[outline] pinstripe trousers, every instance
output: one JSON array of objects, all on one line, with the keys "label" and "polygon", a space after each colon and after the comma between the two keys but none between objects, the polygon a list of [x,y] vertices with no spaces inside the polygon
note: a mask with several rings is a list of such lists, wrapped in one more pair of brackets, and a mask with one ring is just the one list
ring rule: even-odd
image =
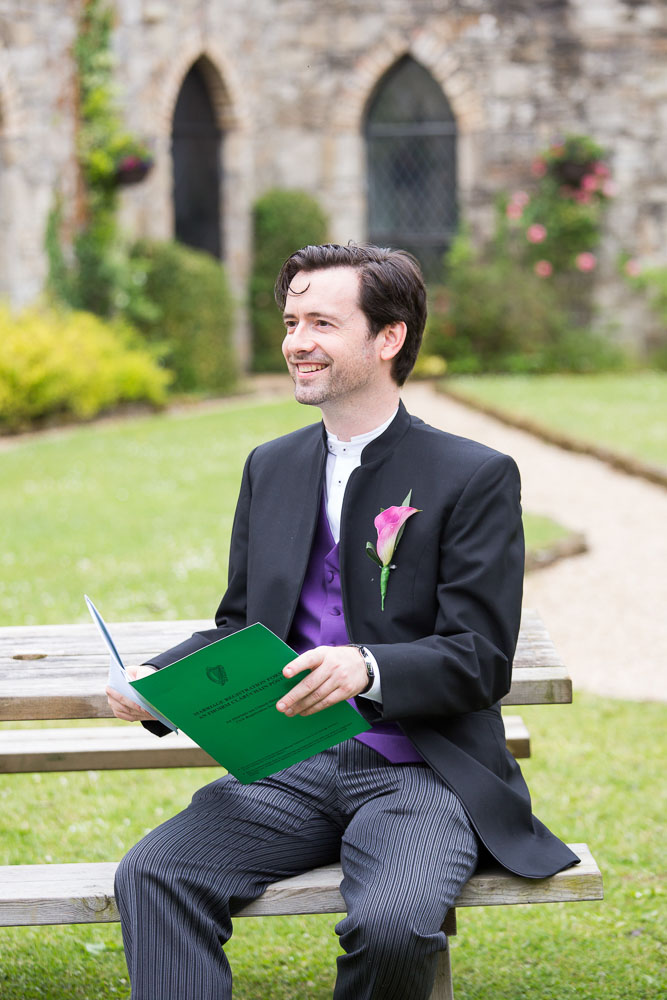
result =
[{"label": "pinstripe trousers", "polygon": [[344,953],[339,957],[334,1000],[427,1000],[432,988],[438,951],[448,946],[441,928],[446,912],[477,864],[478,842],[459,800],[426,764],[393,764],[358,740],[350,740],[261,781],[245,786],[228,775],[198,790],[189,807],[147,835],[122,859],[115,879],[133,1000],[228,1000],[232,995],[232,974],[221,946],[231,937],[233,913],[261,894],[270,882],[341,859],[344,876],[341,888],[348,912],[336,927]]}]

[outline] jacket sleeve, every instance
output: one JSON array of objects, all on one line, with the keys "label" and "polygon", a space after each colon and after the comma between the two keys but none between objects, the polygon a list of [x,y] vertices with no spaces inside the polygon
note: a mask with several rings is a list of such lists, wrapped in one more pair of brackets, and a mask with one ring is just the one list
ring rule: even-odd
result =
[{"label": "jacket sleeve", "polygon": [[474,471],[442,527],[439,548],[439,569],[437,587],[437,610],[433,633],[412,641],[369,645],[378,662],[382,681],[382,706],[377,715],[367,704],[358,706],[366,717],[397,721],[412,717],[450,717],[492,706],[508,692],[511,682],[511,668],[520,622],[524,565],[524,545],[521,518],[519,471],[512,459],[496,452]]}]

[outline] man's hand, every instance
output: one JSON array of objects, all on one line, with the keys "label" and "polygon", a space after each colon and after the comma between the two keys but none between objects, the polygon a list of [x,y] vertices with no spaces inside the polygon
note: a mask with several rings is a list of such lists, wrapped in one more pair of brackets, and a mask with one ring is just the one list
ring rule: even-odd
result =
[{"label": "man's hand", "polygon": [[319,646],[302,654],[285,666],[283,673],[288,678],[307,669],[311,672],[277,703],[277,709],[287,715],[310,715],[339,702],[344,701],[362,692],[368,685],[368,676],[362,655],[356,647],[342,646]]},{"label": "man's hand", "polygon": [[[126,698],[110,687],[106,687],[108,702],[115,717],[122,720],[132,722],[136,721],[151,720],[155,721],[153,717],[139,705]],[[149,666],[131,666],[126,668],[128,680],[135,680],[149,675],[154,672],[156,668]]]}]

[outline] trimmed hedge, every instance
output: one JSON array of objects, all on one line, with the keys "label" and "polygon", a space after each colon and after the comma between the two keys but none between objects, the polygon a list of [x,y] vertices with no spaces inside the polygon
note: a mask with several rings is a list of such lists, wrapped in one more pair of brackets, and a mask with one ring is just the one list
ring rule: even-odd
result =
[{"label": "trimmed hedge", "polygon": [[145,295],[154,307],[151,316],[135,320],[136,326],[149,342],[158,344],[164,363],[174,374],[173,390],[186,392],[200,390],[213,393],[224,393],[233,390],[238,377],[238,365],[233,345],[234,304],[225,269],[222,264],[210,255],[175,242],[140,241],[133,248],[133,256],[143,259],[147,269]]},{"label": "trimmed hedge", "polygon": [[17,431],[52,416],[69,416],[79,419],[88,419],[121,403],[142,401],[158,407],[165,403],[170,374],[159,367],[152,352],[141,346],[133,329],[120,321],[108,322],[90,313],[31,308],[13,316],[8,306],[0,305],[0,430]]},{"label": "trimmed hedge", "polygon": [[327,220],[318,203],[307,193],[296,190],[272,189],[264,194],[253,206],[253,267],[250,283],[250,312],[253,335],[253,370],[258,371],[284,371],[284,366],[280,349],[284,335],[281,319],[274,298],[274,282],[284,261],[295,251],[306,245],[324,243],[327,238]]}]

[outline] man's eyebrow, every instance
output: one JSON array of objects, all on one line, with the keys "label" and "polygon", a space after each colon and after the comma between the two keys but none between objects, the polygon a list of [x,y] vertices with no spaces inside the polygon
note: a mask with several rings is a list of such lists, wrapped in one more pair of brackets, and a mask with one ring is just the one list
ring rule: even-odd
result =
[{"label": "man's eyebrow", "polygon": [[[307,319],[319,319],[317,318],[328,320],[335,322],[340,322],[342,317],[332,312],[327,312],[319,310],[315,310],[305,314]],[[296,318],[296,313],[292,311],[286,310],[283,313],[283,319]]]}]

